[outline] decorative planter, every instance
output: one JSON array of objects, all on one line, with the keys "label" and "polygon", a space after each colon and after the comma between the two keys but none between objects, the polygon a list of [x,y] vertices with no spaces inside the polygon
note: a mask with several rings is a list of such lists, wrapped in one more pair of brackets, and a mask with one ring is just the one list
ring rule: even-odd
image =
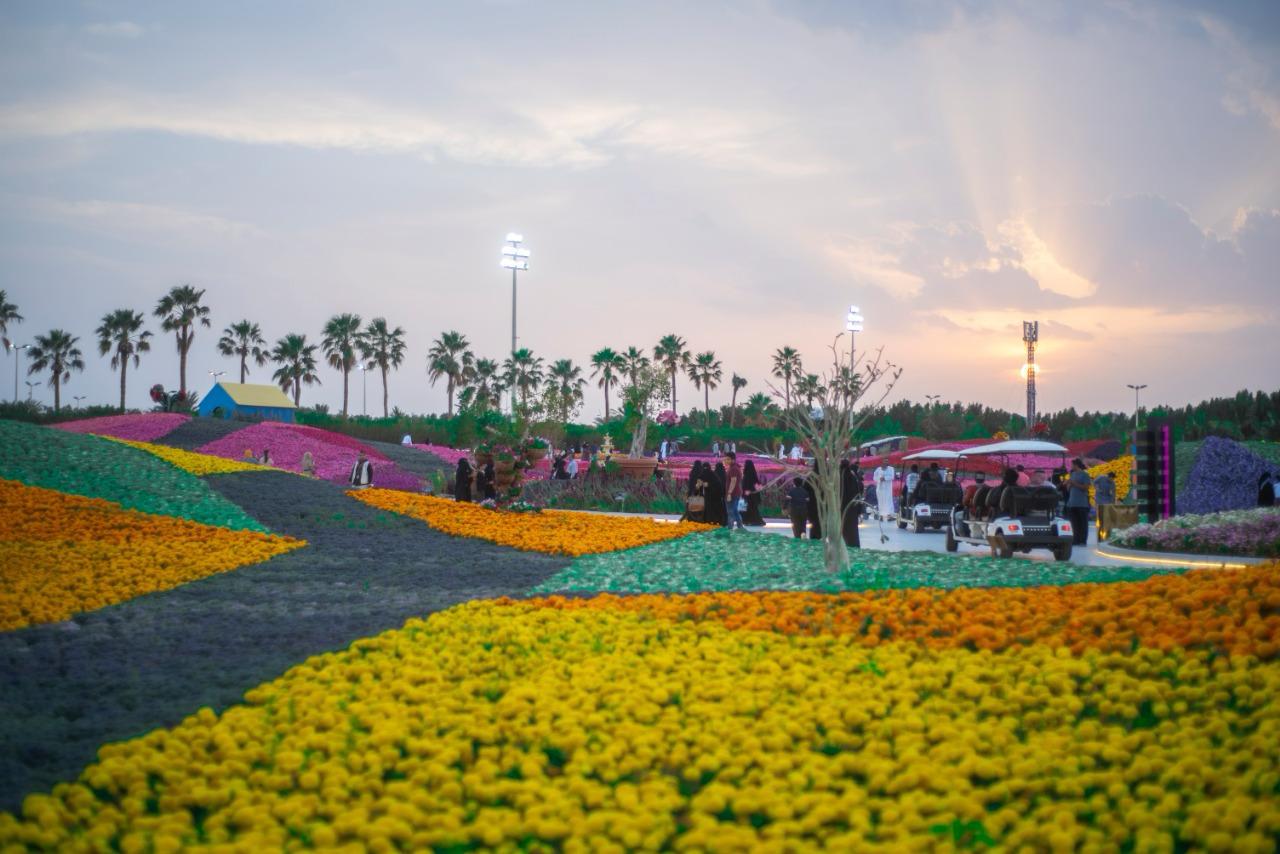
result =
[{"label": "decorative planter", "polygon": [[630,478],[640,480],[647,480],[652,476],[657,464],[657,458],[646,457],[636,458],[620,456],[615,456],[611,461],[617,464],[623,475]]},{"label": "decorative planter", "polygon": [[525,449],[524,453],[527,461],[532,464],[544,459],[547,455],[547,448],[535,448],[531,447]]},{"label": "decorative planter", "polygon": [[475,461],[480,467],[494,461],[493,453],[476,451],[474,454]]}]

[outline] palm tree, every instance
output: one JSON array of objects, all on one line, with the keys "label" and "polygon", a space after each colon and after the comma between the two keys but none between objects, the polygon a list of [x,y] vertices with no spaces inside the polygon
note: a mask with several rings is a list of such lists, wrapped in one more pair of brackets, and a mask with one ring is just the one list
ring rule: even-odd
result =
[{"label": "palm tree", "polygon": [[35,342],[28,350],[29,364],[28,375],[33,375],[47,370],[50,374],[55,396],[55,412],[60,411],[60,389],[62,382],[69,381],[72,370],[80,371],[84,369],[83,353],[75,346],[79,338],[59,329],[53,329],[46,335],[35,335]]},{"label": "palm tree", "polygon": [[731,426],[736,426],[737,420],[737,414],[736,399],[738,392],[749,383],[746,379],[734,373],[731,380],[732,391],[730,408],[731,412]]},{"label": "palm tree", "polygon": [[244,383],[248,373],[247,362],[251,357],[258,366],[266,365],[270,352],[265,348],[267,343],[262,335],[259,325],[246,319],[226,327],[218,343],[219,352],[224,356],[238,356],[240,363],[240,384]]},{"label": "palm tree", "polygon": [[722,377],[721,362],[716,360],[714,351],[706,351],[693,357],[692,361],[686,366],[686,370],[695,387],[704,390],[704,406],[709,426],[711,415],[709,404],[709,391],[717,387]]},{"label": "palm tree", "polygon": [[758,426],[762,426],[763,419],[774,405],[768,395],[762,392],[756,392],[749,397],[744,406],[744,416]]},{"label": "palm tree", "polygon": [[497,361],[492,359],[480,358],[475,361],[472,371],[467,381],[468,387],[474,390],[473,397],[484,401],[485,407],[499,408],[500,404],[500,397],[505,388],[503,381],[502,367]]},{"label": "palm tree", "polygon": [[24,319],[17,311],[17,306],[7,301],[7,295],[5,290],[0,289],[0,341],[6,349],[11,343],[7,335],[9,323],[20,322]]},{"label": "palm tree", "polygon": [[329,365],[343,373],[343,396],[342,417],[348,417],[349,375],[357,363],[356,351],[360,337],[361,316],[348,313],[332,316],[323,328],[321,347]]},{"label": "palm tree", "polygon": [[630,385],[635,386],[640,370],[650,365],[650,361],[643,351],[631,345],[621,356],[622,362],[622,370],[627,376]]},{"label": "palm tree", "polygon": [[604,388],[604,420],[608,422],[610,413],[609,396],[610,385],[617,380],[619,375],[626,367],[626,360],[624,356],[607,347],[598,351],[591,356],[592,373],[593,377],[599,376],[598,386]]},{"label": "palm tree", "polygon": [[814,398],[821,398],[826,394],[827,388],[822,385],[819,375],[810,373],[804,375],[797,379],[795,389],[798,396],[805,399],[807,408],[812,411]]},{"label": "palm tree", "polygon": [[787,346],[774,351],[772,376],[784,379],[785,397],[785,409],[789,411],[791,407],[790,402],[791,379],[801,374],[802,368],[800,354],[794,348]]},{"label": "palm tree", "polygon": [[676,378],[678,370],[682,369],[688,365],[690,354],[686,347],[686,343],[684,339],[674,334],[669,334],[661,338],[659,343],[654,349],[654,361],[663,364],[669,372],[671,379],[671,408],[674,413],[677,405],[676,391]]},{"label": "palm tree", "polygon": [[447,331],[434,341],[428,353],[428,370],[430,382],[434,386],[442,376],[447,378],[448,415],[452,417],[454,410],[454,396],[456,389],[465,384],[474,368],[474,356],[469,349],[469,343],[465,336],[455,331]]},{"label": "palm tree", "polygon": [[568,359],[554,361],[548,371],[548,380],[554,389],[556,398],[560,408],[560,422],[567,425],[570,411],[585,398],[583,391],[587,381],[582,378],[582,370]]},{"label": "palm tree", "polygon": [[272,350],[271,359],[281,366],[274,372],[273,377],[286,393],[291,391],[295,407],[299,405],[302,384],[319,384],[320,380],[316,373],[317,361],[315,356],[318,345],[307,343],[305,334],[295,334],[291,333],[279,339]]},{"label": "palm tree", "polygon": [[174,332],[180,359],[180,393],[185,399],[186,391],[186,376],[187,356],[194,337],[194,326],[199,324],[210,328],[209,308],[201,303],[205,291],[195,289],[187,284],[174,287],[158,301],[154,315],[162,320],[162,330],[166,332]]},{"label": "palm tree", "polygon": [[111,368],[120,370],[120,411],[124,412],[126,403],[126,378],[128,365],[131,358],[135,367],[139,366],[141,353],[150,351],[150,338],[153,333],[142,329],[145,319],[144,314],[127,309],[118,309],[104,316],[100,325],[96,330],[100,355],[112,353]]},{"label": "palm tree", "polygon": [[400,326],[390,330],[384,317],[373,318],[361,334],[357,342],[361,352],[362,359],[369,365],[376,365],[380,368],[383,391],[383,418],[388,417],[388,403],[387,376],[390,369],[399,367],[404,361],[406,349],[404,338],[405,332]]},{"label": "palm tree", "polygon": [[503,379],[507,388],[519,390],[522,408],[527,409],[529,392],[537,390],[543,379],[543,360],[539,357],[535,357],[529,348],[519,348],[502,363]]}]

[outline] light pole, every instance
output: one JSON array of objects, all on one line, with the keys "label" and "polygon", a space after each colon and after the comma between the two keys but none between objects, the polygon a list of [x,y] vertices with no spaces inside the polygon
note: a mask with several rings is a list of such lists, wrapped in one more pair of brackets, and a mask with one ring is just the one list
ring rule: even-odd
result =
[{"label": "light pole", "polygon": [[212,378],[214,383],[217,384],[218,378],[225,375],[227,371],[215,371],[211,370],[207,372]]},{"label": "light pole", "polygon": [[362,415],[367,417],[367,373],[368,367],[362,363],[357,366],[362,375]]},{"label": "light pole", "polygon": [[[506,243],[502,249],[501,267],[512,270],[512,329],[511,352],[513,358],[517,348],[517,275],[519,271],[528,271],[529,250],[521,247],[524,238],[521,234],[512,232],[506,235]],[[511,402],[513,416],[516,410],[516,388],[513,382]]]},{"label": "light pole", "polygon": [[1135,411],[1134,426],[1136,430],[1139,425],[1140,398],[1139,397],[1141,390],[1146,388],[1148,384],[1127,384],[1127,387],[1135,391]]},{"label": "light pole", "polygon": [[43,384],[39,381],[34,382],[30,381],[25,381],[25,383],[28,388],[28,396],[27,400],[30,402],[33,398],[33,389]]},{"label": "light pole", "polygon": [[930,406],[936,405],[936,401],[942,396],[939,394],[926,394],[925,396],[930,402]]},{"label": "light pole", "polygon": [[856,357],[855,342],[855,335],[863,331],[864,327],[864,318],[857,305],[851,305],[846,318],[846,329],[850,334],[850,367],[851,375],[855,370]]},{"label": "light pole", "polygon": [[73,398],[76,404],[76,409],[80,408],[81,401],[87,398],[87,395],[74,395]]},{"label": "light pole", "polygon": [[10,343],[9,348],[13,353],[15,359],[14,366],[14,403],[18,402],[18,394],[20,355],[19,351],[28,349],[31,345],[29,344],[18,345]]}]

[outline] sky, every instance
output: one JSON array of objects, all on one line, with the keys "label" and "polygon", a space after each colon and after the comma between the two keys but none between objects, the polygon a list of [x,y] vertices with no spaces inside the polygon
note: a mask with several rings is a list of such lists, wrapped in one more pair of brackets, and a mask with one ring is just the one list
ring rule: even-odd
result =
[{"label": "sky", "polygon": [[[150,310],[174,284],[205,288],[214,327],[197,331],[189,371],[195,389],[236,366],[214,349],[221,328],[247,317],[272,340],[297,331],[316,341],[326,318],[341,311],[383,317],[408,331],[408,361],[390,380],[391,403],[413,413],[445,409],[444,384],[428,384],[425,352],[442,330],[464,332],[478,356],[502,359],[510,348],[511,280],[498,258],[507,231],[523,233],[532,263],[519,282],[519,342],[542,357],[584,364],[601,347],[651,346],[674,332],[695,352],[714,350],[725,372],[711,405],[727,404],[733,372],[767,393],[772,351],[793,345],[814,373],[824,372],[850,303],[867,317],[856,345],[904,368],[894,399],[926,396],[1023,410],[1021,321],[1039,320],[1039,409],[1131,409],[1130,383],[1147,383],[1143,403],[1184,404],[1246,388],[1276,389],[1280,369],[1280,6],[1273,2],[950,2],[450,3],[226,2],[220,3],[8,2],[0,5],[0,285],[26,318],[10,332],[19,343],[56,326],[79,335],[88,365],[64,390],[94,403],[115,402],[119,385],[92,332],[111,309]],[[175,344],[151,318],[157,342],[131,380],[129,406],[146,407],[150,384],[178,385]],[[326,366],[302,402],[341,405],[341,375]],[[680,379],[680,409],[702,404],[702,394]],[[582,417],[602,414],[601,392],[591,383]],[[0,393],[11,395],[12,355],[0,365]],[[376,376],[369,380],[370,412],[381,403]],[[270,368],[254,368],[249,381],[270,382]],[[353,411],[361,409],[359,378],[353,379]]]}]

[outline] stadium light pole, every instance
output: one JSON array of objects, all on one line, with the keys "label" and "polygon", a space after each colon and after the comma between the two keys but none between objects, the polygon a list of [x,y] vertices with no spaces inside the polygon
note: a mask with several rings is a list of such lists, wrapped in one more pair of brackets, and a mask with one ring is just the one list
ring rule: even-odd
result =
[{"label": "stadium light pole", "polygon": [[[503,268],[510,269],[512,274],[512,328],[511,353],[513,358],[517,348],[517,277],[518,271],[528,271],[529,250],[521,247],[524,239],[520,233],[509,232],[506,236],[506,242],[501,251],[502,255],[501,264]],[[511,402],[513,416],[516,410],[516,390],[513,382]]]},{"label": "stadium light pole", "polygon": [[851,374],[855,369],[856,354],[855,343],[855,338],[856,334],[862,332],[864,328],[864,318],[857,305],[851,305],[847,315],[845,328],[850,334],[850,368]]},{"label": "stadium light pole", "polygon": [[1135,391],[1135,411],[1134,426],[1136,430],[1139,425],[1140,398],[1139,396],[1141,390],[1146,388],[1148,384],[1127,384],[1127,387]]},{"label": "stadium light pole", "polygon": [[9,349],[14,354],[14,403],[17,403],[19,399],[18,394],[19,379],[20,351],[28,349],[31,345],[29,344],[17,345],[10,342]]},{"label": "stadium light pole", "polygon": [[356,367],[362,373],[362,415],[367,417],[367,373],[368,367],[363,362]]}]

